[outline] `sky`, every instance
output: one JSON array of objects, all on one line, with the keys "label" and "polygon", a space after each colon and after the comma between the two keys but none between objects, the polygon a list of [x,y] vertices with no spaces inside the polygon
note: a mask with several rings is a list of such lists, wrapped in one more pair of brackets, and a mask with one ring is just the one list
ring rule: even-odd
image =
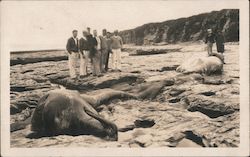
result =
[{"label": "sky", "polygon": [[229,0],[225,1],[221,0],[221,1],[212,0],[206,1],[194,1],[188,0],[184,1],[179,0],[175,1],[1,1],[1,28],[2,36],[1,40],[12,51],[50,49],[65,48],[67,39],[72,35],[72,30],[77,28],[79,37],[83,34],[80,32],[90,26],[91,30],[96,29],[100,35],[102,29],[105,28],[109,31],[131,29],[144,24],[154,22],[158,22],[185,17],[207,12],[229,8],[239,8],[237,1],[233,1]]}]

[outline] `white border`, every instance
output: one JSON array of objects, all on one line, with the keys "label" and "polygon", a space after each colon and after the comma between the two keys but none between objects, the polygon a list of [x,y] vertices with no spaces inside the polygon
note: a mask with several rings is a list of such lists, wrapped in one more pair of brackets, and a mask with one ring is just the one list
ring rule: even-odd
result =
[{"label": "white border", "polygon": [[[10,135],[9,122],[10,114],[9,116],[10,92],[9,76],[10,71],[9,58],[9,52],[3,37],[8,34],[5,34],[5,27],[1,23],[1,138],[1,156],[181,156],[185,155],[194,156],[249,156],[249,4],[247,0],[237,1],[239,2],[229,0],[224,3],[237,3],[239,5],[240,13],[240,81],[240,144],[238,148],[166,148],[168,147],[160,148],[79,148],[14,148],[10,148]],[[4,17],[4,10],[1,2],[1,21]],[[216,1],[211,2],[216,5]],[[197,4],[197,1],[193,2]]]}]

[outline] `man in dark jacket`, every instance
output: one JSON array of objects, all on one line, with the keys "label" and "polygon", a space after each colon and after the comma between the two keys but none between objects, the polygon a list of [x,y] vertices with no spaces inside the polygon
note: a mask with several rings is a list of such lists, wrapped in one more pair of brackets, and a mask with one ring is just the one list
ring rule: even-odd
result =
[{"label": "man in dark jacket", "polygon": [[80,58],[80,77],[83,77],[88,74],[87,70],[87,66],[89,62],[89,53],[90,41],[87,39],[88,33],[87,31],[83,31],[83,37],[79,40],[79,44]]},{"label": "man in dark jacket", "polygon": [[101,72],[100,62],[101,58],[101,42],[100,38],[97,34],[97,30],[94,30],[93,33],[93,39],[94,51],[92,60],[93,70],[93,75],[96,76],[102,76],[102,74],[100,74]]},{"label": "man in dark jacket", "polygon": [[72,31],[73,37],[69,38],[67,42],[66,48],[68,53],[68,59],[69,69],[70,77],[75,79],[76,77],[76,72],[75,67],[76,69],[76,63],[79,56],[77,55],[79,55],[78,50],[78,43],[77,34],[77,30],[74,30]]},{"label": "man in dark jacket", "polygon": [[224,53],[224,37],[221,31],[218,31],[215,37],[216,42],[217,52],[222,53]]},{"label": "man in dark jacket", "polygon": [[215,37],[212,31],[212,29],[208,29],[207,32],[207,34],[205,38],[205,42],[207,45],[207,50],[209,57],[212,53],[212,50],[213,44],[215,41]]},{"label": "man in dark jacket", "polygon": [[100,70],[97,70],[101,68],[97,68],[96,59],[97,57],[95,56],[99,55],[97,53],[97,46],[98,44],[96,38],[92,36],[93,35],[89,32],[90,30],[89,26],[87,29],[87,33],[86,37],[88,45],[89,55],[89,59],[91,60],[92,72],[92,73],[95,77],[95,75],[99,75],[100,71],[99,73]]},{"label": "man in dark jacket", "polygon": [[102,36],[100,36],[101,44],[101,55],[100,64],[101,72],[106,72],[108,68],[106,63],[107,61],[108,54],[108,50],[107,35],[107,30],[105,29],[103,29],[102,34]]},{"label": "man in dark jacket", "polygon": [[93,34],[88,33],[87,34],[86,38],[88,42],[89,56],[90,59],[93,59],[94,54],[95,56],[97,43],[96,39],[91,35]]},{"label": "man in dark jacket", "polygon": [[107,42],[107,51],[108,51],[107,55],[105,59],[106,59],[105,64],[105,71],[108,71],[109,57],[112,52],[111,43],[112,45],[111,34],[110,32],[107,32],[107,36],[106,34],[107,38],[106,37]]}]

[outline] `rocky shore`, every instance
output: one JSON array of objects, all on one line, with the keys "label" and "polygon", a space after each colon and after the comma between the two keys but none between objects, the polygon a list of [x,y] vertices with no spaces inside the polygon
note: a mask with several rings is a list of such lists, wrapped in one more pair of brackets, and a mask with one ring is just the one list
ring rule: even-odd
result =
[{"label": "rocky shore", "polygon": [[[182,61],[194,55],[206,55],[203,44],[198,43],[184,43],[172,45],[158,46],[125,46],[122,56],[122,72],[110,72],[101,77],[96,77],[90,76],[77,80],[70,80],[68,72],[67,56],[63,51],[59,53],[47,52],[37,52],[32,55],[20,54],[11,55],[11,59],[13,63],[10,69],[10,112],[11,116],[10,123],[13,124],[16,122],[23,121],[30,117],[40,97],[50,90],[61,88],[66,88],[72,90],[76,90],[83,94],[95,96],[100,94],[105,90],[113,89],[134,94],[139,87],[153,84],[157,91],[155,95],[151,97],[146,96],[141,99],[132,99],[124,100],[116,99],[106,102],[98,107],[98,112],[103,116],[116,124],[120,130],[118,134],[118,141],[112,142],[106,141],[90,135],[72,136],[63,135],[52,137],[45,137],[37,139],[30,139],[25,137],[30,131],[30,125],[21,130],[11,132],[11,147],[237,147],[239,144],[239,112],[240,108],[239,101],[239,47],[238,43],[227,43],[226,45],[224,70],[222,75],[208,76],[197,74],[184,75],[176,72],[176,67],[182,63]],[[174,81],[170,84],[159,87],[162,80],[172,80]],[[22,58],[22,62],[16,62],[17,58]]]}]

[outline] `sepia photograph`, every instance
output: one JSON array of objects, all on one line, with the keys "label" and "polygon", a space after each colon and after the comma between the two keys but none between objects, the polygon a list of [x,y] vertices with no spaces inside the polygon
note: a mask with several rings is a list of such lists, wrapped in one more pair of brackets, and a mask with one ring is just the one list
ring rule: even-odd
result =
[{"label": "sepia photograph", "polygon": [[1,1],[1,144],[3,156],[37,156],[41,155],[56,156],[117,156],[130,155],[137,156],[152,155],[156,156],[201,155],[225,155],[230,156],[249,155],[249,2],[244,0],[214,1],[183,0],[171,1]]}]

